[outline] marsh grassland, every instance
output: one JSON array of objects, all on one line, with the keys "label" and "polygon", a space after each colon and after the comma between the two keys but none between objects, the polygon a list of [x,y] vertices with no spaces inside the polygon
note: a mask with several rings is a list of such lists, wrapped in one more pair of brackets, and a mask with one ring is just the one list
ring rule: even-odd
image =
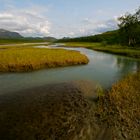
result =
[{"label": "marsh grassland", "polygon": [[27,71],[31,71],[43,68],[48,68],[73,65],[83,64],[87,64],[89,60],[88,59],[86,56],[77,51],[73,51],[61,49],[49,49],[43,48],[19,47],[6,47],[8,48],[1,49],[0,52],[0,71],[3,72],[14,72]]},{"label": "marsh grassland", "polygon": [[132,47],[117,45],[111,45],[100,43],[93,43],[89,42],[91,43],[83,42],[69,42],[64,44],[66,45],[64,46],[75,47],[82,47],[90,49],[97,51],[105,52],[115,54],[126,56],[140,59],[140,48],[136,47]]},{"label": "marsh grassland", "polygon": [[119,82],[113,85],[112,89],[104,96],[100,97],[98,102],[98,106],[97,113],[98,119],[101,123],[101,125],[105,125],[105,124],[111,128],[112,128],[114,137],[118,140],[129,139],[138,140],[140,137],[140,102],[139,104],[140,98],[140,72],[137,73],[128,75],[126,78],[123,79]]}]

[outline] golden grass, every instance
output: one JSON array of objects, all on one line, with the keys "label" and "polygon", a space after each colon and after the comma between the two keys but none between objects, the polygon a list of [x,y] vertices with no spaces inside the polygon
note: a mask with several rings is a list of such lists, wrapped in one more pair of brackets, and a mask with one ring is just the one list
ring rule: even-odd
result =
[{"label": "golden grass", "polygon": [[121,81],[115,84],[112,88],[110,92],[103,97],[101,97],[99,101],[98,112],[97,110],[98,117],[102,123],[108,123],[106,124],[110,127],[113,127],[114,133],[114,137],[115,135],[116,139],[124,139],[122,138],[129,139],[136,139],[140,138],[140,113],[140,72],[138,72],[138,73],[130,75]]},{"label": "golden grass", "polygon": [[0,71],[3,72],[12,72],[29,71],[36,70],[42,68],[48,68],[64,66],[82,64],[87,64],[88,62],[88,58],[84,55],[77,51],[73,51],[61,49],[55,49],[37,48],[33,48],[29,47],[23,48],[22,47],[18,48],[18,49],[14,47],[15,48],[0,50]]}]

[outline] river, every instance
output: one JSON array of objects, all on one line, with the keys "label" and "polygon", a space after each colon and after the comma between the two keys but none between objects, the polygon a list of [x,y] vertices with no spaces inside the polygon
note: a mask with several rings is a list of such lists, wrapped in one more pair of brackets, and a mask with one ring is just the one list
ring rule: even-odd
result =
[{"label": "river", "polygon": [[[116,82],[129,73],[136,72],[139,65],[140,65],[140,61],[137,60],[132,58],[121,56],[95,51],[84,48],[67,48],[67,49],[80,51],[82,53],[86,55],[89,59],[89,63],[86,65],[73,66],[57,68],[48,69],[44,69],[32,72],[20,73],[0,73],[0,94],[6,94],[4,93],[14,92],[19,90],[26,89],[33,87],[40,86],[53,83],[61,83],[63,82],[84,80],[89,81],[96,83],[100,85],[104,88],[109,88],[113,85],[112,84]],[[41,48],[47,47],[45,46],[37,46]],[[51,48],[57,48],[52,46],[51,46]]]}]

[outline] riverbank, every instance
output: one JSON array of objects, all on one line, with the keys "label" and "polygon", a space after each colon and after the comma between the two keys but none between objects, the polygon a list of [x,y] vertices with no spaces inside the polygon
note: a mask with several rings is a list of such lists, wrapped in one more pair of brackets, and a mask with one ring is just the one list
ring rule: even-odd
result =
[{"label": "riverbank", "polygon": [[136,140],[140,139],[140,102],[139,104],[140,98],[140,72],[133,74],[131,74],[119,82],[113,85],[113,86],[110,92],[104,96],[99,98],[97,110],[97,115],[96,113],[97,118],[99,121],[101,126],[106,125],[113,130],[112,131],[112,132],[115,139],[120,140],[131,139]]},{"label": "riverbank", "polygon": [[20,72],[37,70],[43,68],[50,68],[66,66],[77,65],[83,64],[87,64],[89,60],[88,59],[86,56],[77,51],[66,50],[62,49],[56,49],[38,48],[32,48],[28,46],[24,47],[5,47],[5,48],[0,50],[0,72]]},{"label": "riverbank", "polygon": [[92,43],[76,42],[68,42],[70,43],[65,43],[65,46],[68,47],[82,47],[98,51],[109,53],[115,54],[119,55],[126,56],[134,58],[140,59],[140,48],[136,47],[138,48],[124,46],[118,45],[108,45],[100,43]]},{"label": "riverbank", "polygon": [[[86,140],[84,139],[93,140],[110,140],[115,139],[119,140],[132,139],[139,139],[140,137],[139,131],[140,131],[139,123],[140,109],[140,103],[139,105],[140,95],[139,93],[140,89],[140,73],[136,73],[128,76],[124,79],[114,85],[110,91],[104,95],[100,94],[101,90],[99,89],[93,84],[87,81],[67,82],[69,83],[51,84],[32,88],[12,93],[0,95],[0,125],[1,123],[0,132],[0,138],[4,140],[8,140],[16,139],[14,140],[25,139],[47,139],[54,140],[52,139],[65,140]],[[95,100],[91,99],[93,96]]]},{"label": "riverbank", "polygon": [[[89,96],[90,91],[94,95],[93,91],[89,90],[94,87],[94,85],[90,86],[89,82],[78,82],[63,83],[57,84],[53,84],[42,86],[20,91],[18,92],[0,95],[0,114],[1,112],[0,119],[0,138],[3,140],[17,140],[21,139],[34,140],[38,139],[41,140],[45,139],[46,140],[55,140],[53,139],[62,140],[83,140],[88,139],[97,140],[96,137],[100,132],[100,128],[96,124],[96,122],[93,111],[95,105],[88,100],[85,96]],[[86,90],[82,90],[84,86],[87,87]],[[110,139],[105,139],[108,140]]]}]

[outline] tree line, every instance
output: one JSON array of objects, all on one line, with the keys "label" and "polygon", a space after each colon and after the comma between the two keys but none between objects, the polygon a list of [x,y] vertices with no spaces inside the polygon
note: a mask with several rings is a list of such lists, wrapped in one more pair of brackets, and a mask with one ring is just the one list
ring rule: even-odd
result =
[{"label": "tree line", "polygon": [[120,38],[121,40],[119,41],[123,44],[129,45],[130,46],[134,46],[138,44],[140,44],[140,8],[135,12],[137,13],[132,14],[128,13],[123,16],[122,16],[119,18],[118,19],[120,23],[118,26],[119,26],[119,30]]},{"label": "tree line", "polygon": [[132,46],[136,46],[140,45],[140,8],[133,14],[127,13],[124,15],[118,18],[119,23],[118,25],[119,29],[117,30],[106,32],[102,34],[90,36],[85,37],[69,38],[64,38],[57,41],[60,42],[101,42],[107,44],[118,44]]}]

